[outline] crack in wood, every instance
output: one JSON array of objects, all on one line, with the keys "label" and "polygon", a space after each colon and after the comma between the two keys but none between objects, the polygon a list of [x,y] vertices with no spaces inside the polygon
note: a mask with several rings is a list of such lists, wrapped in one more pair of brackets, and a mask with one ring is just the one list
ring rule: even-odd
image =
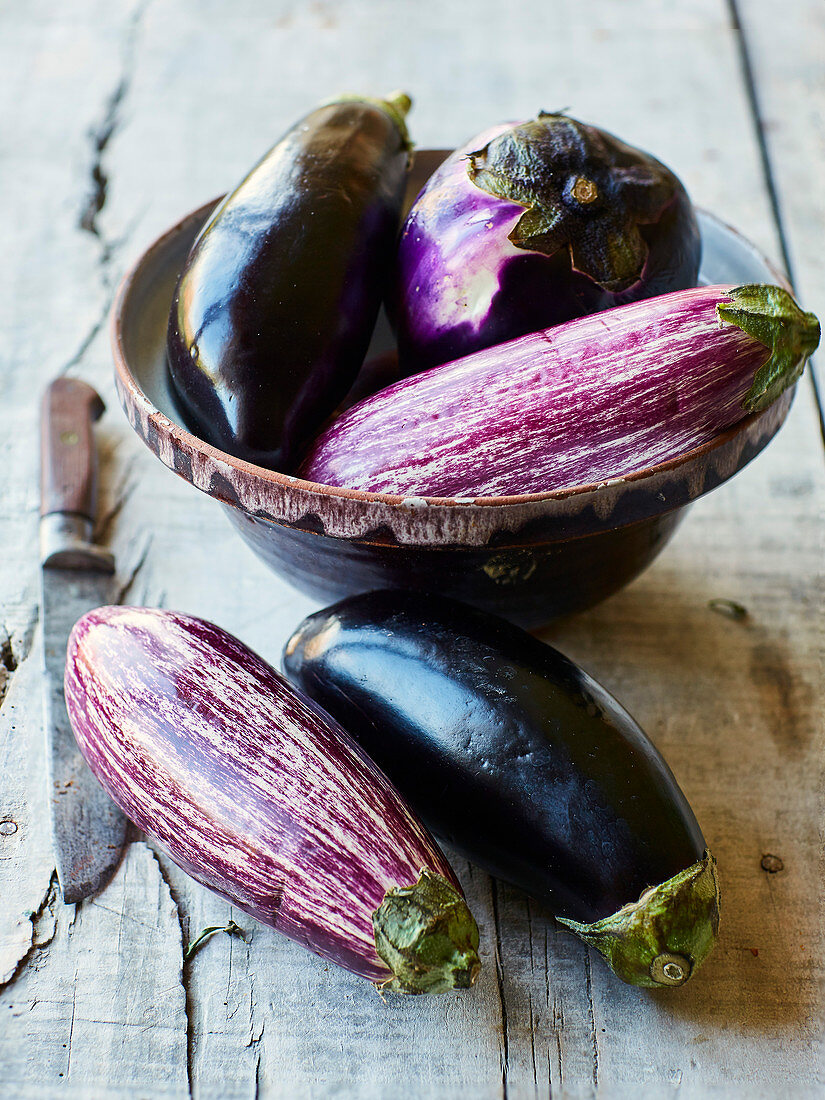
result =
[{"label": "crack in wood", "polygon": [[[559,1085],[563,1096],[565,1072],[564,1071],[563,1050],[560,1031],[556,1030],[555,1035],[557,1055],[557,1061]],[[548,1047],[548,1082],[549,1096],[552,1097],[552,1076],[550,1062],[550,1053]]]},{"label": "crack in wood", "polygon": [[67,1057],[65,1073],[65,1077],[68,1081],[70,1071],[72,1052],[72,1040],[73,1036],[76,1012],[77,981],[78,973],[77,968],[75,968],[74,977],[72,984],[72,1004],[71,1015],[67,1045]]},{"label": "crack in wood", "polygon": [[[7,978],[0,980],[0,992],[13,985],[36,956],[47,948],[55,937],[57,929],[57,920],[54,910],[59,888],[56,870],[53,870],[43,898],[37,909],[29,914],[32,931],[28,947],[18,959]],[[38,935],[46,921],[51,921],[50,929],[45,937]]]},{"label": "crack in wood", "polygon": [[259,1100],[261,1093],[261,1070],[262,1052],[259,1046],[256,1052],[255,1074],[254,1081],[255,1085],[254,1096],[254,1100]]},{"label": "crack in wood", "polygon": [[248,1049],[252,1049],[255,1054],[254,1081],[254,1095],[256,1099],[261,1096],[262,1082],[262,1076],[263,1038],[266,1024],[261,1020],[256,1032],[256,1011],[258,1007],[255,988],[255,974],[250,965],[253,934],[246,942],[246,970],[249,986],[249,1040],[247,1044]]},{"label": "crack in wood", "polygon": [[[780,245],[783,266],[793,287],[796,281],[775,178],[755,77],[745,30],[739,12],[739,0],[726,0],[731,24],[737,44],[745,90],[754,130],[765,187]],[[811,385],[819,417],[820,433],[825,443],[825,402],[820,392],[814,370],[810,369],[806,372]]]},{"label": "crack in wood", "polygon": [[93,158],[90,170],[91,190],[78,222],[80,228],[96,237],[102,244],[104,265],[110,259],[110,251],[98,224],[98,216],[105,206],[109,183],[109,176],[104,168],[104,156],[110,142],[121,125],[121,111],[123,103],[130,91],[134,76],[138,34],[148,6],[148,0],[143,0],[133,11],[128,23],[122,53],[122,72],[118,84],[106,101],[102,119],[91,131]]},{"label": "crack in wood", "polygon": [[138,919],[127,912],[123,912],[109,907],[102,904],[94,898],[90,898],[84,903],[114,916],[121,922],[125,920],[134,924],[151,932],[153,930],[153,926],[144,921]]},{"label": "crack in wood", "polygon": [[6,695],[13,675],[17,669],[18,663],[13,651],[11,636],[4,624],[0,629],[0,707]]},{"label": "crack in wood", "polygon": [[[530,1034],[531,1058],[535,1090],[537,1095],[539,1089],[536,1056],[534,1014],[532,993],[528,987],[529,1024]],[[525,902],[527,921],[529,950],[530,956],[530,972],[532,980],[535,973],[535,964],[533,942],[533,926],[530,898],[525,896]]]},{"label": "crack in wood", "polygon": [[[121,919],[118,923],[117,956],[120,957],[122,946],[122,941],[124,925],[124,921]],[[124,894],[126,893],[129,870],[129,861],[125,860],[123,868],[123,876]]]},{"label": "crack in wood", "polygon": [[496,978],[501,1010],[502,1042],[501,1070],[502,1074],[502,1100],[508,1100],[509,1044],[507,1008],[506,1004],[501,956],[502,951],[498,899],[498,886],[496,878],[491,878],[492,909],[494,918]]},{"label": "crack in wood", "polygon": [[535,1029],[532,994],[528,988],[529,1029],[530,1035],[530,1044],[531,1060],[535,1090],[538,1092],[538,1082],[536,1056],[535,1037]]},{"label": "crack in wood", "polygon": [[262,1021],[256,1036],[255,1031],[255,1018],[254,1011],[256,1004],[252,998],[250,1000],[250,1037],[246,1048],[253,1049],[257,1052],[257,1056],[260,1057],[260,1049],[264,1034],[265,1026]]},{"label": "crack in wood", "polygon": [[63,365],[57,373],[58,376],[63,376],[80,364],[93,342],[106,324],[114,298],[115,290],[111,289],[104,302],[99,315],[80,342],[77,349]]},{"label": "crack in wood", "polygon": [[[549,930],[545,924],[544,935],[544,975],[546,1003],[549,1009],[551,1005],[551,996],[549,974],[550,970],[549,963]],[[555,1001],[552,1002],[553,1014],[553,1024],[555,1028]]]},{"label": "crack in wood", "polygon": [[11,637],[4,625],[3,630],[4,635],[0,644],[0,664],[7,672],[12,673],[18,668],[18,662],[13,651]]},{"label": "crack in wood", "polygon": [[67,928],[68,935],[71,936],[80,926],[82,922],[82,905],[79,903],[73,907],[73,912],[70,918]]},{"label": "crack in wood", "polygon": [[7,695],[13,678],[22,664],[29,656],[32,649],[35,629],[40,616],[39,606],[35,605],[22,630],[10,630],[5,622],[0,625],[0,709]]},{"label": "crack in wood", "polygon": [[592,966],[589,948],[585,948],[585,959],[586,991],[593,1057],[592,1076],[594,1095],[598,1095],[599,1083],[599,1054],[592,983]]},{"label": "crack in wood", "polygon": [[147,845],[157,864],[160,876],[167,889],[177,914],[180,934],[181,961],[180,974],[180,982],[184,995],[184,1008],[186,1019],[186,1068],[188,1096],[193,1098],[193,1079],[195,1035],[194,1005],[190,987],[190,971],[191,963],[185,959],[185,947],[189,939],[189,918],[182,899],[178,894],[161,854],[151,846]]}]

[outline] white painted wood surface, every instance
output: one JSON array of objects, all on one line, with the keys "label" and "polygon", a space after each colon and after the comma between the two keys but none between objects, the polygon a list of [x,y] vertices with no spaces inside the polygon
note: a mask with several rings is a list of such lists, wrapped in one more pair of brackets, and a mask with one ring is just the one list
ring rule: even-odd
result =
[{"label": "white painted wood surface", "polygon": [[[368,986],[238,915],[252,942],[218,935],[186,964],[182,948],[204,925],[224,923],[232,911],[138,841],[105,892],[76,908],[63,906],[55,892],[45,804],[37,620],[37,399],[50,377],[65,370],[98,385],[110,408],[99,432],[103,453],[101,533],[117,553],[124,601],[177,607],[218,621],[275,662],[290,628],[315,605],[263,570],[212,503],[172,476],[133,438],[114,400],[105,318],[117,280],[150,240],[183,213],[232,184],[295,117],[341,88],[379,92],[403,85],[417,98],[411,125],[421,146],[456,144],[490,122],[563,106],[655,152],[682,176],[693,196],[781,260],[777,213],[804,305],[824,313],[823,228],[825,10],[817,0],[790,0],[780,11],[766,0],[524,2],[506,17],[492,0],[469,2],[196,0],[36,1],[0,7],[0,155],[2,162],[0,313],[0,817],[18,827],[0,836],[0,1097],[362,1097],[821,1096],[823,1091],[822,718],[822,443],[811,385],[802,383],[789,423],[762,456],[726,486],[696,504],[673,543],[642,578],[606,603],[545,633],[616,692],[664,751],[695,809],[720,865],[724,908],[720,947],[685,989],[651,994],[624,986],[534,903],[461,861],[456,865],[481,926],[484,974],[472,994],[382,1002]],[[743,624],[708,610],[712,597],[735,598],[750,611]],[[785,870],[769,876],[760,865],[765,852],[781,856]]]}]

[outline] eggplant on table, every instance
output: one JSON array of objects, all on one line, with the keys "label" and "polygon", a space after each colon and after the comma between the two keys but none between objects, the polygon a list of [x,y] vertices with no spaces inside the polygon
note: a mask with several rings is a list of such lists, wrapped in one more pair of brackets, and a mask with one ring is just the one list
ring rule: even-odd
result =
[{"label": "eggplant on table", "polygon": [[411,100],[402,92],[382,100],[351,97],[323,105],[295,124],[212,214],[193,245],[178,282],[170,314],[167,341],[170,379],[186,422],[203,440],[248,461],[289,472],[302,446],[349,389],[366,354],[394,254],[410,157],[405,118]]},{"label": "eggplant on table", "polygon": [[391,782],[339,726],[245,645],[213,624],[185,615],[143,608],[101,607],[84,615],[75,626],[68,645],[65,693],[69,716],[82,755],[113,800],[190,875],[250,914],[326,958],[390,990],[407,993],[440,992],[472,986],[479,970],[478,929],[446,858]]},{"label": "eggplant on table", "polygon": [[696,287],[612,309],[518,338],[403,379],[362,400],[330,423],[310,447],[299,471],[303,477],[320,483],[389,494],[455,498],[541,493],[610,481],[676,458],[708,442],[751,412],[765,408],[798,379],[821,336],[816,316],[802,311],[785,289],[767,285]]},{"label": "eggplant on table", "polygon": [[641,986],[679,986],[690,978],[715,944],[719,919],[719,893],[715,863],[693,813],[668,766],[635,721],[601,685],[557,651],[504,620],[449,599],[420,593],[384,590],[353,597],[306,618],[287,643],[282,663],[291,681],[335,717],[398,785],[434,832],[486,869],[547,904],[559,921],[601,952],[620,979]]},{"label": "eggplant on table", "polygon": [[696,285],[701,247],[697,221],[689,198],[679,179],[661,162],[604,131],[560,113],[541,112],[535,120],[491,127],[454,152],[427,182],[411,208],[400,239],[389,309],[396,325],[402,366],[408,374],[495,344],[599,310]]}]

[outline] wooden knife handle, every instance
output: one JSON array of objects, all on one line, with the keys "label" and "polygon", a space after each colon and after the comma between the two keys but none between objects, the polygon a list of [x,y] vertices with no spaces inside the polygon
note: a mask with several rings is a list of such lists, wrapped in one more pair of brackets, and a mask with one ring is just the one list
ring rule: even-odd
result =
[{"label": "wooden knife handle", "polygon": [[77,514],[93,521],[95,513],[97,458],[92,426],[105,409],[104,403],[96,391],[86,383],[78,379],[62,377],[53,381],[46,389],[43,399],[41,417],[41,517],[56,512]]}]

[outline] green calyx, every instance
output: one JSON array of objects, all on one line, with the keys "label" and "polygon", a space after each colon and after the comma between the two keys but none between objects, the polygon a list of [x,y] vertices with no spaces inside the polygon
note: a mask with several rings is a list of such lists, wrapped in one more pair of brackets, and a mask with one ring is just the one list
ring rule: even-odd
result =
[{"label": "green calyx", "polygon": [[628,904],[616,913],[592,924],[583,924],[559,917],[560,922],[603,955],[614,972],[626,983],[653,988],[682,986],[695,972],[713,948],[718,934],[720,899],[715,859],[706,849],[703,859],[665,882],[646,891],[637,902]]},{"label": "green calyx", "polygon": [[480,970],[478,953],[479,937],[477,925],[462,896],[444,877],[424,868],[416,884],[390,890],[372,917],[377,952],[395,976],[381,984],[378,989],[412,994],[437,993],[468,988],[473,984]]},{"label": "green calyx", "polygon": [[324,102],[321,106],[328,106],[340,103],[358,102],[370,104],[380,109],[390,116],[400,134],[403,148],[409,152],[413,148],[405,118],[412,106],[412,99],[407,93],[401,90],[396,90],[384,98],[379,98],[350,94],[344,94]]},{"label": "green calyx", "polygon": [[676,179],[663,164],[604,132],[571,119],[563,113],[541,112],[536,119],[511,128],[468,156],[468,175],[475,186],[498,198],[512,201],[527,208],[508,237],[516,247],[551,255],[568,246],[573,268],[611,292],[622,292],[641,278],[649,251],[639,226],[657,221],[680,187]]},{"label": "green calyx", "polygon": [[801,376],[808,359],[820,344],[820,323],[813,313],[802,311],[790,294],[778,286],[766,284],[750,284],[737,287],[727,292],[731,304],[720,302],[716,308],[719,319],[735,325],[772,351],[769,359],[755,374],[752,385],[741,403],[746,412],[757,412],[767,407]]}]

